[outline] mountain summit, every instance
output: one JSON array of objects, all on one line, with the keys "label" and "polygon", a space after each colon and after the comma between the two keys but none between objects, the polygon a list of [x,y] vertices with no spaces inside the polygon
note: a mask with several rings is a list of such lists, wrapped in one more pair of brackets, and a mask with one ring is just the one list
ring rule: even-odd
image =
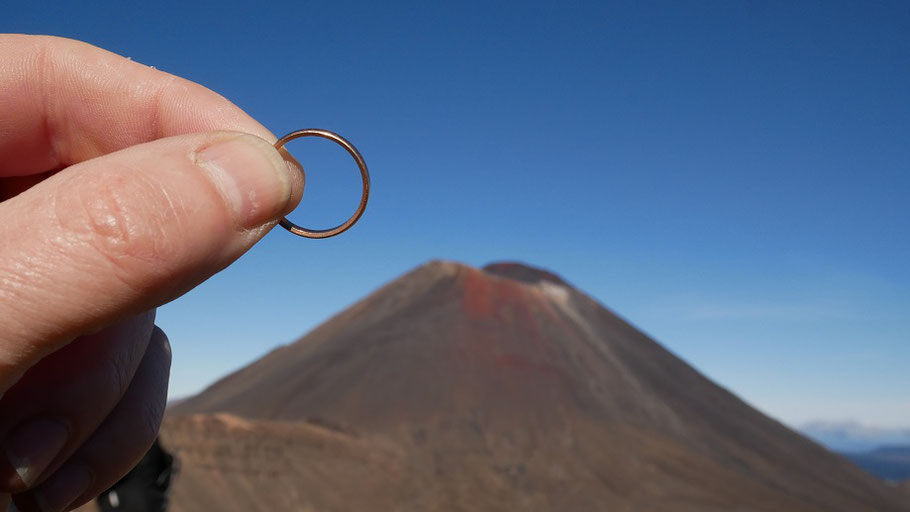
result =
[{"label": "mountain summit", "polygon": [[905,498],[848,462],[757,411],[706,378],[638,330],[553,273],[517,263],[498,263],[479,269],[456,263],[437,261],[423,265],[358,302],[292,344],[277,349],[171,409],[164,437],[183,457],[185,478],[176,491],[177,510],[461,510],[836,511],[910,511]]}]

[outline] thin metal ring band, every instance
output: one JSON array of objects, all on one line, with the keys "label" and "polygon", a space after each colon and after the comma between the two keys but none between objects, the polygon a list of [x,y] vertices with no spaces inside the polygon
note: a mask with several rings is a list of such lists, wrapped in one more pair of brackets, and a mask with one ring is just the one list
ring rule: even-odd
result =
[{"label": "thin metal ring band", "polygon": [[292,233],[303,237],[317,239],[332,237],[346,231],[356,223],[364,213],[368,200],[370,188],[370,177],[365,161],[359,152],[351,143],[341,136],[333,132],[319,129],[303,129],[289,133],[278,140],[274,145],[276,149],[280,149],[290,141],[301,137],[314,136],[331,140],[342,146],[355,160],[360,170],[363,186],[360,203],[356,211],[347,221],[336,227],[325,230],[313,230],[304,228],[290,221],[286,217],[281,219],[280,225]]}]

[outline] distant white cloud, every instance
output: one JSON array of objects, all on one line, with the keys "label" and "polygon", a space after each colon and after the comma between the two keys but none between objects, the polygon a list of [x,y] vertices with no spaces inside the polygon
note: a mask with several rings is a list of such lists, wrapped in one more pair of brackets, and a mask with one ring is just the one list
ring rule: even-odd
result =
[{"label": "distant white cloud", "polygon": [[910,445],[910,427],[902,428],[890,428],[869,425],[852,420],[844,421],[822,421],[818,420],[809,422],[798,427],[801,432],[834,450],[846,452],[863,452],[890,445]]},{"label": "distant white cloud", "polygon": [[879,437],[886,434],[901,433],[910,440],[910,398],[898,400],[890,399],[880,399],[872,397],[865,399],[843,399],[833,398],[825,401],[789,400],[775,399],[759,405],[761,409],[797,429],[811,427],[817,430],[836,430],[850,436],[861,438],[864,436]]}]

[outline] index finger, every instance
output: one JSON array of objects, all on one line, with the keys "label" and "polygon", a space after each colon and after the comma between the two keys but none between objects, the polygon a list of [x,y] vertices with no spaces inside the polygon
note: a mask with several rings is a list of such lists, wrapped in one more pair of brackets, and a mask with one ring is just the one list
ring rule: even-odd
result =
[{"label": "index finger", "polygon": [[0,177],[23,176],[61,168],[138,144],[169,136],[216,130],[243,131],[274,142],[274,135],[228,100],[201,85],[146,66],[88,44],[73,40],[55,37],[0,34]]}]

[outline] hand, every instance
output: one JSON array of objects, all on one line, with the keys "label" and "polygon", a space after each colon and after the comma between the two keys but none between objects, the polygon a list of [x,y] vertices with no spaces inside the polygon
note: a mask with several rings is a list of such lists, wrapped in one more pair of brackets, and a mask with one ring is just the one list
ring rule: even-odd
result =
[{"label": "hand", "polygon": [[227,100],[196,84],[73,40],[0,34],[0,397],[0,492],[10,493],[21,510],[63,511],[78,506],[109,487],[138,461],[156,437],[165,405],[170,356],[166,335],[154,325],[154,308],[176,298],[234,261],[270,230],[300,199],[304,182],[297,164],[271,147],[275,136]]}]

